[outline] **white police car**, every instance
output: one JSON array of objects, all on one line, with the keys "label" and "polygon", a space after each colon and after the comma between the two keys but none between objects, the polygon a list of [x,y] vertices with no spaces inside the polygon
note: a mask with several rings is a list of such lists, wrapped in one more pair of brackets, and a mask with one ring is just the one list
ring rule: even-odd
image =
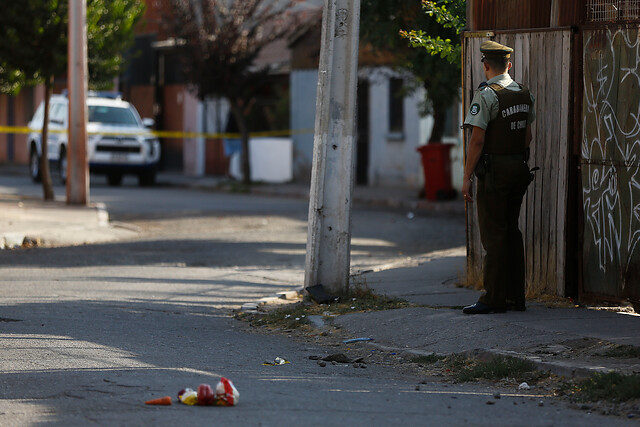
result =
[{"label": "white police car", "polygon": [[[118,94],[100,94],[90,93],[87,98],[88,116],[87,134],[88,132],[87,151],[90,172],[107,175],[109,185],[115,186],[120,185],[124,174],[134,174],[138,176],[139,184],[145,186],[154,184],[160,156],[160,145],[149,129],[154,124],[152,119],[141,119],[134,106],[120,98]],[[65,95],[53,95],[50,100],[48,149],[48,160],[58,166],[62,182],[66,182],[67,156],[68,100]],[[40,158],[42,153],[41,144],[41,135],[45,103],[41,103],[29,124],[30,132],[27,140],[29,147],[29,168],[31,178],[35,181],[41,181]]]}]

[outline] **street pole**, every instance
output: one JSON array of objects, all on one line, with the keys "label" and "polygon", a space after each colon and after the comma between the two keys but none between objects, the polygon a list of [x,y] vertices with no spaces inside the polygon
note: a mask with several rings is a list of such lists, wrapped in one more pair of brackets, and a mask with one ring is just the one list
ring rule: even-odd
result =
[{"label": "street pole", "polygon": [[317,93],[313,164],[312,169],[305,275],[305,288],[321,284],[331,294],[345,294],[349,287],[352,195],[353,187],[354,151],[359,32],[360,0],[325,0],[324,7],[320,61]]},{"label": "street pole", "polygon": [[67,171],[66,189],[67,204],[87,205],[89,198],[89,177],[87,159],[87,107],[86,103],[87,87],[87,38],[86,15],[86,0],[69,0],[68,73],[69,125],[68,134]]}]

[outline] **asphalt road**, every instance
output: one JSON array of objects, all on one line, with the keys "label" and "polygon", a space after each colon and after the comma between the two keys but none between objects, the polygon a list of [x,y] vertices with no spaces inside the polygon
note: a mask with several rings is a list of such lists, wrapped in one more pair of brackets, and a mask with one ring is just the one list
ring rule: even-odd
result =
[{"label": "asphalt road", "polygon": [[[355,369],[349,365],[320,367],[308,357],[348,350],[343,347],[325,347],[322,342],[252,332],[231,317],[232,309],[247,301],[301,285],[306,237],[306,201],[226,194],[165,187],[142,189],[132,186],[115,189],[94,183],[91,200],[105,203],[113,219],[139,231],[138,237],[123,241],[77,247],[0,251],[0,425],[171,425],[192,423],[208,425],[453,425],[623,425],[625,420],[573,410],[549,397],[503,392],[500,399],[494,399],[495,387],[481,384],[447,384],[414,376],[394,364],[370,363],[366,369]],[[409,262],[413,255],[464,245],[463,218],[416,216],[409,220],[405,212],[358,208],[354,212],[354,269],[368,269],[388,263]],[[176,396],[179,389],[205,383],[215,384],[222,375],[232,380],[240,392],[240,405],[233,407],[144,406],[143,401],[166,395]],[[36,196],[40,189],[19,177],[0,177],[0,191],[22,194],[32,187]],[[280,356],[292,362],[278,367],[262,365]]]}]

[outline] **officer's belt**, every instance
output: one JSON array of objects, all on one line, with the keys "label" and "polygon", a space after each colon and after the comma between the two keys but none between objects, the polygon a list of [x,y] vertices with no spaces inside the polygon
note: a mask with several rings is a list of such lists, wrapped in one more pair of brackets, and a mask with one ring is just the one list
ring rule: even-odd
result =
[{"label": "officer's belt", "polygon": [[528,159],[528,152],[523,152],[525,153],[506,154],[488,153],[483,153],[490,157],[494,157],[501,160],[525,161],[529,160]]}]

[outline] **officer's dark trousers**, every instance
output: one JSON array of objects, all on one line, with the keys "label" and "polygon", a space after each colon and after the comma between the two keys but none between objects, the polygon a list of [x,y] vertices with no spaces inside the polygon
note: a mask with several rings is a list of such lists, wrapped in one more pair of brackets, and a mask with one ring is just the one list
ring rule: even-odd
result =
[{"label": "officer's dark trousers", "polygon": [[484,259],[483,280],[486,293],[481,296],[480,302],[496,308],[504,308],[507,300],[517,303],[525,301],[525,272],[523,238],[518,226],[519,215],[523,197],[529,182],[528,166],[524,162],[498,156],[493,157],[491,167],[491,172],[477,182],[477,209],[481,240],[486,253]]}]

